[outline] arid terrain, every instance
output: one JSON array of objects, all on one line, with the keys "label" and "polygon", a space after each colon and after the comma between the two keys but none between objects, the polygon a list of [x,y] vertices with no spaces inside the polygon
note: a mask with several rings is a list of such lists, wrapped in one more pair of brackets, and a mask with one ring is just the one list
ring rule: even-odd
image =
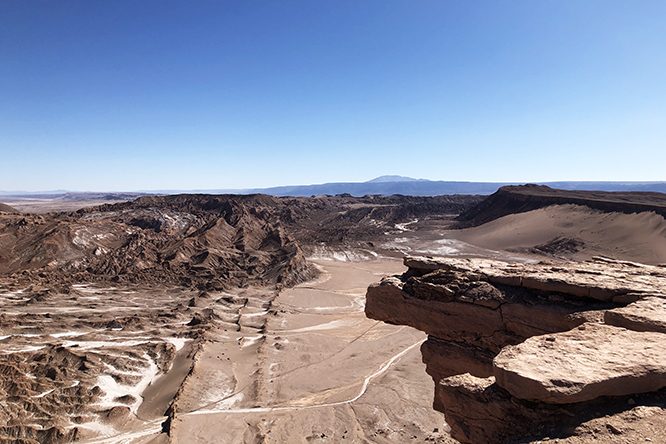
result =
[{"label": "arid terrain", "polygon": [[[630,332],[647,323],[619,311],[642,299],[662,301],[666,278],[662,264],[666,261],[666,196],[655,193],[601,193],[569,192],[529,186],[504,188],[493,196],[385,197],[326,196],[306,198],[221,195],[143,196],[127,202],[36,207],[11,204],[0,209],[0,439],[5,442],[210,443],[307,442],[480,442],[489,439],[464,417],[470,412],[498,419],[520,434],[510,434],[490,420],[497,436],[536,441],[546,438],[568,442],[663,442],[665,373],[659,352],[665,348],[662,311],[657,303],[647,306],[650,338],[620,338],[625,344],[653,341],[655,354],[635,352],[645,379],[618,376],[646,390],[600,393],[616,397],[607,402],[570,393],[564,403],[578,420],[557,429],[561,417],[549,414],[551,398],[520,392],[526,382],[492,383],[493,360],[507,345],[518,346],[546,334],[560,334],[609,315],[608,326]],[[565,289],[512,290],[511,279],[532,273],[565,284]],[[473,399],[469,387],[473,385],[520,409],[507,412],[503,405]],[[603,276],[609,282],[624,282],[622,289],[577,280],[571,276]],[[452,382],[443,390],[438,381],[468,373],[470,378]],[[523,403],[536,407],[537,417],[524,414]],[[520,422],[539,424],[540,430],[521,430]],[[587,292],[580,301],[570,293],[582,286]],[[612,296],[590,299],[590,288]],[[515,307],[512,314],[494,312],[498,306]],[[403,255],[427,257],[404,263]],[[479,279],[485,266],[497,271]],[[451,355],[451,343],[466,353]],[[475,290],[455,287],[473,281]],[[382,298],[401,295],[387,306]],[[517,360],[507,358],[508,373]],[[474,261],[487,261],[470,271]],[[575,373],[575,362],[564,370]],[[456,273],[435,272],[448,267]]]},{"label": "arid terrain", "polygon": [[0,200],[10,207],[14,210],[30,213],[47,213],[57,211],[75,211],[82,208],[96,206],[109,203],[116,203],[135,199],[141,196],[143,193],[80,193],[62,192],[64,193],[46,194],[36,194],[0,195]]},{"label": "arid terrain", "polygon": [[[7,400],[0,411],[5,441],[44,442],[89,441],[94,442],[173,441],[180,442],[228,442],[337,440],[393,442],[398,439],[447,441],[443,418],[425,402],[433,385],[423,371],[417,348],[424,339],[422,333],[366,319],[363,309],[366,286],[385,275],[402,271],[402,262],[392,257],[379,258],[374,242],[409,230],[400,224],[431,217],[444,223],[480,199],[475,197],[409,198],[374,198],[327,197],[308,199],[278,199],[265,196],[145,196],[136,201],[56,213],[22,213],[5,206],[0,234],[2,286],[1,331],[3,390]],[[366,350],[377,347],[384,351],[369,355]]]}]

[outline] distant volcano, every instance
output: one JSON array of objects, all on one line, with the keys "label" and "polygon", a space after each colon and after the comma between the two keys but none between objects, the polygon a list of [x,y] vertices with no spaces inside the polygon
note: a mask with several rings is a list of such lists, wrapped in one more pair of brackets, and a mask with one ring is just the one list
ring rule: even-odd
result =
[{"label": "distant volcano", "polygon": [[404,182],[410,182],[427,181],[424,179],[417,179],[409,177],[396,175],[385,175],[373,179],[366,182],[367,183],[381,183]]}]

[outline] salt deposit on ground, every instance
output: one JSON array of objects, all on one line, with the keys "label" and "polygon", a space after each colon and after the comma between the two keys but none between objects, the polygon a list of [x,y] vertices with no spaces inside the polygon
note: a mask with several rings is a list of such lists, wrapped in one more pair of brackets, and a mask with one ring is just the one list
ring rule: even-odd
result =
[{"label": "salt deposit on ground", "polygon": [[172,337],[164,337],[166,338],[162,338],[167,342],[171,343],[175,347],[176,351],[177,352],[181,350],[187,342],[188,342],[192,340],[188,338]]},{"label": "salt deposit on ground", "polygon": [[418,223],[418,219],[415,219],[409,222],[396,224],[395,223],[395,228],[400,231],[412,231],[406,227]]},{"label": "salt deposit on ground", "polygon": [[144,353],[144,358],[149,366],[141,373],[137,372],[136,375],[141,377],[140,381],[134,385],[126,385],[118,383],[110,374],[103,374],[99,376],[97,384],[105,394],[98,403],[100,408],[105,409],[118,405],[123,405],[114,400],[117,398],[128,395],[134,396],[135,400],[129,407],[131,411],[135,413],[140,405],[142,400],[141,395],[145,389],[158,374],[158,367],[149,355]]}]

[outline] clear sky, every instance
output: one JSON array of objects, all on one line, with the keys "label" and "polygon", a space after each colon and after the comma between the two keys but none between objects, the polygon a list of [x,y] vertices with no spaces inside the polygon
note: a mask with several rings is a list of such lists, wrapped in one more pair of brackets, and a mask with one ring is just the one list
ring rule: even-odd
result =
[{"label": "clear sky", "polygon": [[502,1],[404,0],[200,1],[4,0],[0,2],[0,190],[110,190],[228,188],[366,180],[378,175],[395,174],[442,180],[505,181],[584,180],[666,180],[666,0],[506,0]]}]

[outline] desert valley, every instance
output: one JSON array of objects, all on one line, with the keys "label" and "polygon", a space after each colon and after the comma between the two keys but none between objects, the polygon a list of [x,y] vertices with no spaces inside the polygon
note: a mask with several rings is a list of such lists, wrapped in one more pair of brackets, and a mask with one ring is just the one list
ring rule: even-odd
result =
[{"label": "desert valley", "polygon": [[0,436],[4,442],[250,443],[267,442],[466,442],[659,442],[666,439],[666,356],[666,194],[563,191],[541,186],[504,187],[490,196],[367,196],[273,197],[265,195],[190,195],[144,196],[128,201],[81,207],[61,212],[2,206],[0,217],[0,391]]},{"label": "desert valley", "polygon": [[666,4],[663,0],[509,1],[337,0],[333,1],[153,0],[3,0],[0,9],[0,444],[617,444],[666,444],[666,57]]}]

